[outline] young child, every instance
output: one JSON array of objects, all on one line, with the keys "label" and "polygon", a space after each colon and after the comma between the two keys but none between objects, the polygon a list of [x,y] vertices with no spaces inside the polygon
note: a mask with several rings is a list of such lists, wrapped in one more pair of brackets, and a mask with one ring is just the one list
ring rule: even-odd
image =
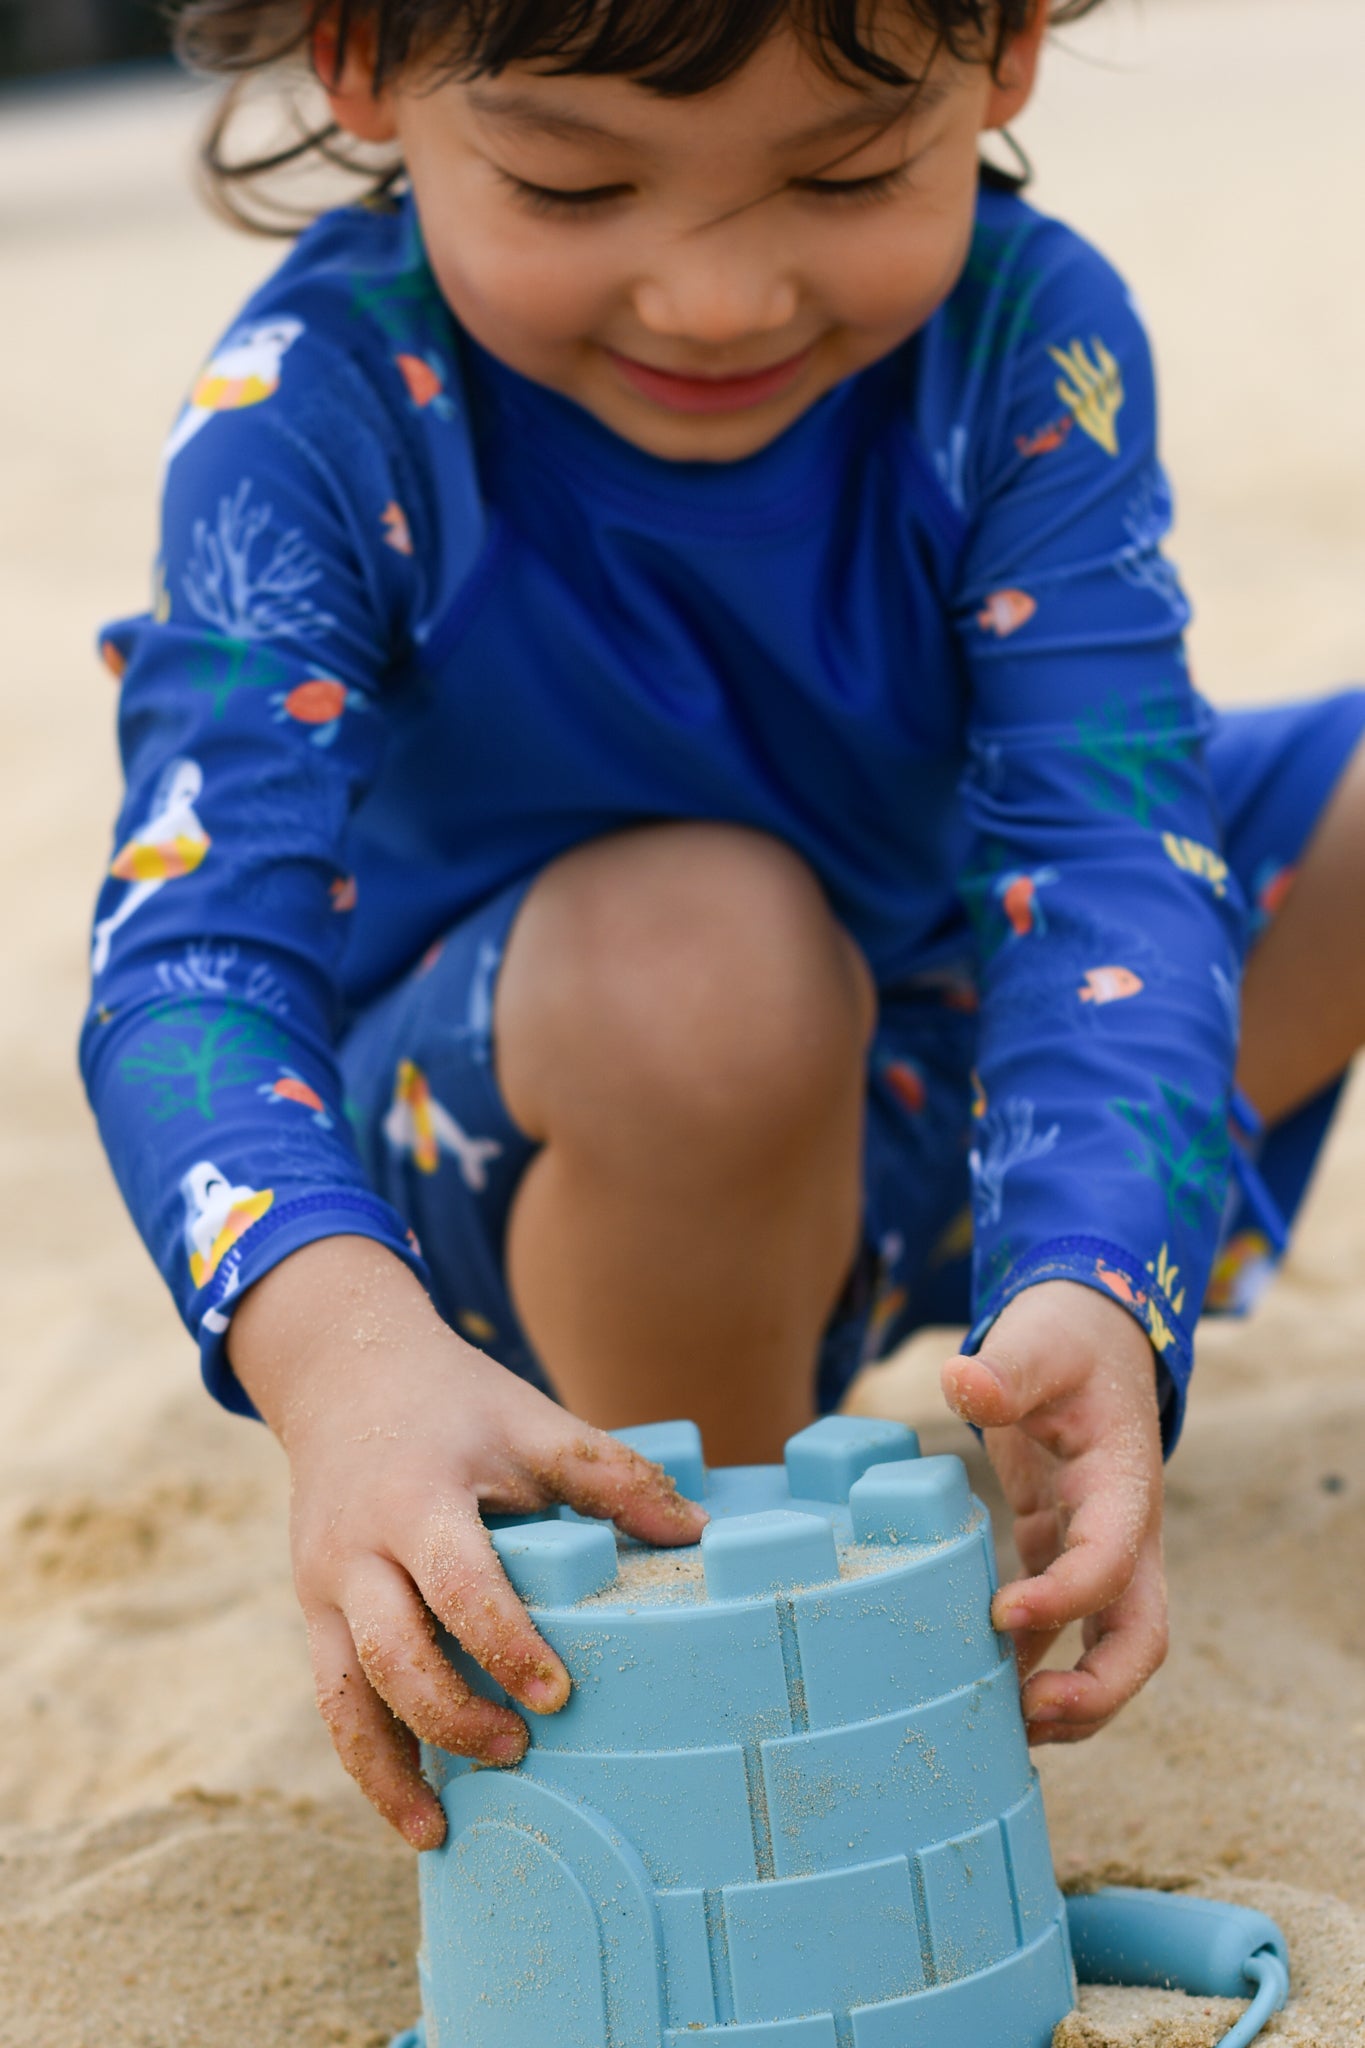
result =
[{"label": "young child", "polygon": [[[413,1736],[496,1763],[521,1756],[527,1729],[511,1705],[467,1691],[435,1647],[434,1615],[525,1709],[553,1713],[569,1682],[501,1576],[478,1514],[563,1501],[655,1542],[695,1542],[705,1517],[604,1429],[690,1414],[716,1463],[765,1459],[915,1326],[960,1318],[972,1334],[943,1377],[951,1407],[982,1428],[1013,1509],[1026,1577],[1000,1591],[994,1617],[1016,1636],[1035,1741],[1091,1734],[1162,1661],[1161,1452],[1177,1439],[1200,1304],[1245,1302],[1276,1257],[1365,1017],[1365,949],[1352,945],[1365,866],[1365,696],[1219,716],[1190,687],[1146,337],[1124,284],[1073,231],[1032,211],[980,150],[1028,101],[1050,19],[1036,0],[186,0],[181,46],[199,64],[237,74],[311,61],[336,123],[299,149],[392,151],[365,202],[319,219],[210,357],[170,435],[154,608],[108,629],[129,787],[97,918],[84,1070],[122,1190],[198,1341],[212,1392],[271,1424],[292,1464],[294,1557],[322,1708],[346,1767],[412,1844],[434,1847],[444,1830]],[[1085,1653],[1073,1671],[1035,1669],[1060,1627],[1085,1618]]]}]

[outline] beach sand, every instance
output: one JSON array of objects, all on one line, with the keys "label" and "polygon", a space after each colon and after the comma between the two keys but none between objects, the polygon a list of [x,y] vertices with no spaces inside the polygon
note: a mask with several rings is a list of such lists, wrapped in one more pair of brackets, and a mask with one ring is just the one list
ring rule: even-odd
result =
[{"label": "beach sand", "polygon": [[[412,1860],[343,1779],[314,1712],[287,1562],[284,1462],[265,1432],[217,1413],[199,1389],[192,1351],[121,1208],[72,1076],[89,910],[116,801],[112,690],[90,647],[97,621],[146,603],[158,445],[184,383],[274,252],[215,226],[197,210],[184,169],[203,99],[167,79],[0,103],[0,447],[3,451],[0,898],[8,959],[0,984],[0,1190],[5,1313],[0,1402],[0,2044],[25,2048],[375,2048],[416,2012]],[[1068,34],[1023,133],[1041,168],[1038,196],[1097,237],[1131,277],[1157,335],[1180,520],[1178,554],[1200,610],[1193,646],[1200,683],[1221,703],[1318,692],[1365,668],[1365,269],[1363,265],[1365,14],[1357,0],[1112,0],[1104,18]],[[1285,1275],[1252,1322],[1207,1329],[1188,1432],[1169,1474],[1174,1651],[1164,1673],[1098,1742],[1041,1757],[1061,1874],[1185,1886],[1263,1906],[1282,1921],[1294,1952],[1296,2000],[1267,2038],[1327,2048],[1365,2040],[1365,1629],[1356,1576],[1365,1544],[1365,1106],[1358,1092],[1344,1112]],[[1235,2011],[1159,1994],[1087,1993],[1058,2048],[1204,2048]],[[961,1450],[992,1499],[982,1462],[933,1389],[943,1341],[924,1340],[859,1389],[861,1403],[923,1423],[929,1448]]]}]

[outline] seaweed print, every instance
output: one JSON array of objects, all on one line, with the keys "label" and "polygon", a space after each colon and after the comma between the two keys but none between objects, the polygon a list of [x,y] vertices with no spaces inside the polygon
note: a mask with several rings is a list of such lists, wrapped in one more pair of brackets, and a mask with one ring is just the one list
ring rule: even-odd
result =
[{"label": "seaweed print", "polygon": [[1077,737],[1071,746],[1085,761],[1092,797],[1101,809],[1127,817],[1141,825],[1150,823],[1153,812],[1176,802],[1181,791],[1177,769],[1189,759],[1193,743],[1186,730],[1181,707],[1148,700],[1138,707],[1137,724],[1129,724],[1128,708],[1120,697],[1112,697],[1103,704],[1084,711],[1076,722]]},{"label": "seaweed print", "polygon": [[1016,1168],[1047,1156],[1055,1149],[1062,1131],[1056,1123],[1043,1133],[1035,1129],[1036,1106],[1031,1100],[1015,1097],[989,1110],[977,1125],[969,1162],[979,1218],[988,1225],[997,1225],[1002,1218],[1005,1181]]},{"label": "seaweed print", "polygon": [[216,1100],[224,1089],[256,1083],[262,1065],[278,1065],[289,1043],[272,1019],[245,1005],[230,1000],[212,1011],[194,1002],[168,1004],[120,1062],[120,1072],[127,1081],[150,1091],[149,1115],[154,1122],[165,1122],[192,1111],[203,1121],[214,1121]]},{"label": "seaweed print", "polygon": [[1130,540],[1114,559],[1118,575],[1131,587],[1148,590],[1168,607],[1182,627],[1186,618],[1185,600],[1178,573],[1161,552],[1162,543],[1171,527],[1172,502],[1169,484],[1162,470],[1153,464],[1124,511],[1124,524]]},{"label": "seaweed print", "polygon": [[306,630],[317,632],[337,623],[305,594],[323,578],[321,564],[296,527],[277,535],[272,553],[256,566],[251,559],[257,543],[270,527],[274,507],[250,503],[253,481],[244,477],[232,496],[220,499],[213,527],[204,518],[194,522],[194,550],[183,579],[184,592],[195,613],[227,639],[235,642],[296,637]]},{"label": "seaweed print", "polygon": [[1114,1099],[1108,1106],[1128,1124],[1141,1140],[1141,1149],[1128,1152],[1129,1162],[1160,1187],[1171,1220],[1189,1230],[1199,1229],[1202,1210],[1220,1211],[1224,1195],[1230,1146],[1225,1105],[1205,1114],[1187,1093],[1162,1080],[1158,1084],[1160,1104]]},{"label": "seaweed print", "polygon": [[1065,375],[1056,382],[1055,390],[1082,430],[1110,456],[1116,459],[1120,452],[1117,421],[1126,399],[1121,367],[1099,337],[1092,337],[1090,355],[1081,340],[1073,340],[1065,350],[1050,346],[1048,353]]}]

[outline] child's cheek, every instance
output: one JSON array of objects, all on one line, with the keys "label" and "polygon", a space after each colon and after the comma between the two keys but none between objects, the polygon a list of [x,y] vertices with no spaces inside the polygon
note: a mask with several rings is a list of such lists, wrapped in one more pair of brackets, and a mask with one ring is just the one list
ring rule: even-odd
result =
[{"label": "child's cheek", "polygon": [[590,335],[603,316],[608,293],[586,243],[549,223],[525,222],[507,218],[482,225],[472,233],[451,231],[438,239],[428,234],[428,256],[449,307],[480,343],[515,368],[536,375],[535,361],[548,349],[555,349]]}]

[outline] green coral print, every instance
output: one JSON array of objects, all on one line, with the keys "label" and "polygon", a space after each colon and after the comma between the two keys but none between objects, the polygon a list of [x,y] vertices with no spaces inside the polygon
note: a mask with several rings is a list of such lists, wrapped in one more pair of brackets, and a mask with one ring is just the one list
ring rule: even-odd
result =
[{"label": "green coral print", "polygon": [[1127,817],[1144,826],[1150,823],[1154,812],[1177,802],[1180,792],[1179,769],[1192,757],[1197,741],[1189,734],[1184,713],[1179,704],[1149,701],[1139,706],[1135,723],[1130,721],[1124,700],[1115,697],[1082,713],[1076,723],[1077,736],[1071,747],[1084,758],[1091,797],[1101,810]]},{"label": "green coral print", "polygon": [[1008,1237],[996,1245],[990,1253],[984,1256],[978,1255],[974,1284],[974,1293],[978,1304],[989,1301],[1005,1283],[1022,1254],[1023,1248],[1018,1240]]},{"label": "green coral print", "polygon": [[[968,367],[976,371],[986,366],[990,360],[1038,332],[1032,309],[1040,274],[1035,270],[1008,266],[1010,246],[1016,238],[1015,232],[977,227],[961,279],[944,308],[944,321],[955,342],[965,350]],[[988,304],[993,314],[988,322],[983,317]]]},{"label": "green coral print", "polygon": [[1172,1221],[1191,1231],[1200,1228],[1202,1210],[1218,1214],[1224,1197],[1230,1145],[1225,1104],[1207,1115],[1181,1090],[1164,1081],[1158,1083],[1160,1104],[1114,1099],[1108,1106],[1138,1134],[1142,1149],[1128,1153],[1130,1163],[1159,1185]]},{"label": "green coral print", "polygon": [[353,279],[350,302],[352,314],[372,320],[395,348],[422,350],[432,346],[449,347],[451,320],[419,247],[413,254],[411,263],[400,272],[371,275],[360,273]]},{"label": "green coral print", "polygon": [[229,1002],[218,1006],[184,1003],[166,1005],[158,1011],[152,1025],[119,1062],[123,1079],[150,1092],[149,1113],[153,1122],[165,1122],[189,1112],[213,1122],[216,1102],[224,1089],[256,1083],[263,1066],[276,1066],[288,1049],[287,1037],[266,1015],[248,1005]]},{"label": "green coral print", "polygon": [[279,689],[288,675],[286,664],[267,648],[245,639],[215,634],[205,636],[203,650],[196,652],[189,665],[188,679],[192,687],[209,695],[214,718],[220,717],[228,701],[240,689]]}]

